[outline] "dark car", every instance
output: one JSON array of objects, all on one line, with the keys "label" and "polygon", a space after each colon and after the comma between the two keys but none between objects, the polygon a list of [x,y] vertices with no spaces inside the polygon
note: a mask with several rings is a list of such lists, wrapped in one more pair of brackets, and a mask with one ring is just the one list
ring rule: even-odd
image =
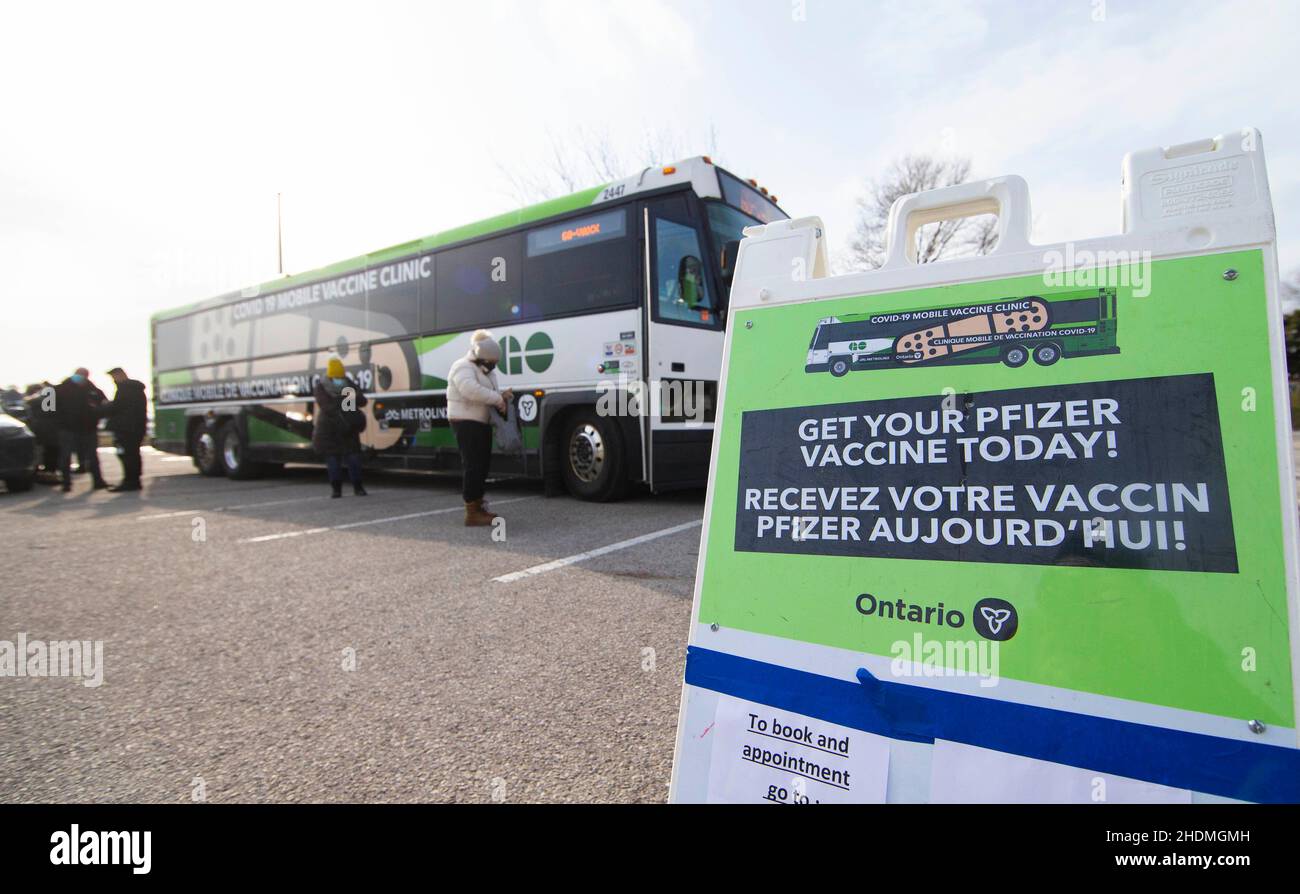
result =
[{"label": "dark car", "polygon": [[0,413],[0,479],[5,482],[10,492],[28,491],[32,486],[35,479],[36,461],[36,438],[29,428],[21,421],[6,413]]},{"label": "dark car", "polygon": [[0,391],[0,414],[9,413],[19,419],[25,419],[25,405],[23,396],[18,390],[6,388]]}]

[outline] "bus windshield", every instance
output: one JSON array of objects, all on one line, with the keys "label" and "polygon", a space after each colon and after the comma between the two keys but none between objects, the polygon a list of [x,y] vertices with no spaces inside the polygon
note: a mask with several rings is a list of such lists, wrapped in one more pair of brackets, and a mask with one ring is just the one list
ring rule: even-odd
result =
[{"label": "bus windshield", "polygon": [[789,219],[787,215],[772,201],[758,190],[744,183],[732,175],[720,170],[718,174],[723,198],[726,203],[736,208],[757,222],[765,224],[778,220]]},{"label": "bus windshield", "polygon": [[743,231],[745,227],[754,226],[760,223],[733,208],[715,201],[706,202],[709,226],[715,245],[719,251],[729,242],[744,239]]}]

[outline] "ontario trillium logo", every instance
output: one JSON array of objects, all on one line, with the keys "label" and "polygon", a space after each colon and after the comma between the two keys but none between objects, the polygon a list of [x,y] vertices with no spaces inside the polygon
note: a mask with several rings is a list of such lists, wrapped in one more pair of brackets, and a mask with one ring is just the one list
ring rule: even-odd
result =
[{"label": "ontario trillium logo", "polygon": [[994,609],[987,606],[981,609],[981,613],[988,625],[992,634],[997,635],[1005,621],[1009,618],[1011,613],[1009,609]]},{"label": "ontario trillium logo", "polygon": [[1018,630],[1018,614],[1014,606],[1008,601],[999,598],[987,597],[977,602],[972,613],[972,623],[979,635],[992,641],[1005,641],[1011,639]]}]

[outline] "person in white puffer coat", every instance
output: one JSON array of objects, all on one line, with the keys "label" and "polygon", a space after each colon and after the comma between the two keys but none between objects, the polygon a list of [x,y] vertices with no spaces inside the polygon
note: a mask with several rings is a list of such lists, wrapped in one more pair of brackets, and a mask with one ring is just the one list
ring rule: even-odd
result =
[{"label": "person in white puffer coat", "polygon": [[491,460],[492,432],[490,410],[494,408],[504,413],[513,395],[509,389],[502,391],[499,387],[495,370],[500,357],[500,348],[490,330],[477,330],[471,337],[471,345],[467,354],[453,363],[448,374],[447,397],[448,418],[456,438],[462,462],[463,476],[463,497],[466,509],[465,526],[489,526],[496,515],[488,511],[484,500],[485,484]]}]

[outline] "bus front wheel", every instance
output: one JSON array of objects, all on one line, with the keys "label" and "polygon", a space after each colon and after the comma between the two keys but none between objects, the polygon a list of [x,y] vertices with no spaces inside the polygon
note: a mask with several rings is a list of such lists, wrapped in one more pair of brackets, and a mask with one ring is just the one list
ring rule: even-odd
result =
[{"label": "bus front wheel", "polygon": [[563,475],[566,487],[573,496],[588,501],[604,502],[617,499],[623,495],[627,481],[622,433],[615,418],[599,415],[589,409],[572,414],[565,421],[561,443]]},{"label": "bus front wheel", "polygon": [[843,357],[836,357],[831,359],[830,364],[830,372],[835,377],[842,377],[847,374],[850,368],[850,363],[849,358]]},{"label": "bus front wheel", "polygon": [[1001,361],[1007,366],[1011,368],[1017,368],[1022,366],[1029,360],[1029,351],[1025,347],[1017,345],[1005,348],[1001,353]]},{"label": "bus front wheel", "polygon": [[224,469],[221,463],[218,445],[218,430],[212,426],[204,424],[196,425],[191,434],[189,453],[196,469],[202,474],[206,476],[216,477],[224,474]]}]

